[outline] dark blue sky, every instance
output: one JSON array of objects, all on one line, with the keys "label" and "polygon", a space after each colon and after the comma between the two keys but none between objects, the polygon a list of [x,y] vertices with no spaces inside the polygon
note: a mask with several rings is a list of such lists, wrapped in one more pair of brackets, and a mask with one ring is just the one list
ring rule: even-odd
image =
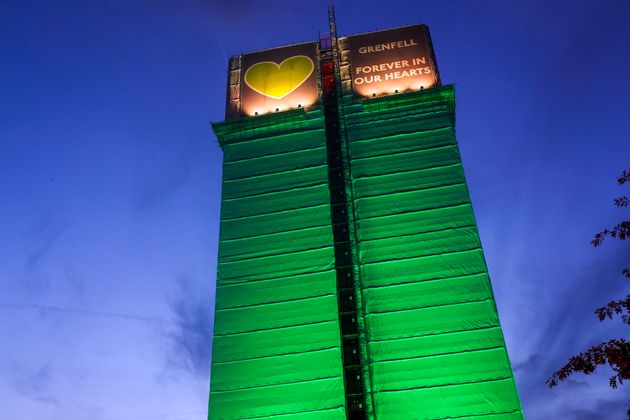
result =
[{"label": "dark blue sky", "polygon": [[[223,118],[227,57],[236,53],[315,39],[319,30],[327,30],[325,1],[66,1],[7,1],[0,5],[0,390],[0,419],[191,420],[206,417],[222,155],[208,123]],[[456,84],[459,143],[504,330],[525,412],[529,419],[623,419],[628,397],[625,389],[610,391],[606,384],[607,370],[593,378],[579,376],[551,391],[544,386],[546,377],[576,351],[628,330],[618,322],[598,323],[591,310],[628,292],[619,273],[629,254],[627,244],[610,241],[597,250],[588,245],[593,233],[625,216],[612,206],[612,198],[622,192],[614,178],[630,165],[630,3],[626,1],[468,1],[428,2],[391,0],[386,2],[338,1],[337,20],[341,35],[421,22],[430,26],[443,81]]]}]

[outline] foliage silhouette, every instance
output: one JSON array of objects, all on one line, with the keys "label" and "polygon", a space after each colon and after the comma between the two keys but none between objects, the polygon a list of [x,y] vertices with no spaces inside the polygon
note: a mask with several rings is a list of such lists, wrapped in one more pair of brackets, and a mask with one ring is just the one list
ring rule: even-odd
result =
[{"label": "foliage silhouette", "polygon": [[[553,387],[575,373],[592,374],[599,366],[606,365],[610,366],[615,374],[609,378],[609,384],[614,390],[626,380],[630,379],[630,343],[623,338],[616,338],[594,346],[583,352],[571,357],[566,365],[551,375],[547,381],[548,387]],[[630,326],[630,293],[625,298],[609,302],[604,306],[596,309],[595,313],[600,321],[611,319],[616,316],[620,316],[623,322]],[[600,246],[606,238],[612,238],[623,240],[630,238],[630,219],[619,223],[611,229],[606,229],[596,234],[591,243],[594,247]],[[626,208],[630,206],[630,201],[626,195],[614,199],[614,206],[621,208]],[[621,185],[630,182],[630,170],[625,170],[616,181]],[[623,277],[630,279],[630,268],[626,267],[621,272]],[[628,419],[630,419],[630,408],[627,412]]]}]

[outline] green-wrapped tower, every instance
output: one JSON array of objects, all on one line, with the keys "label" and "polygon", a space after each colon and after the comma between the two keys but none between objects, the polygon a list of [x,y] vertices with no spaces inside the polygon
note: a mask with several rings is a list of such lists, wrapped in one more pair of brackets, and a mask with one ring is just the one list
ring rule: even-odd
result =
[{"label": "green-wrapped tower", "polygon": [[330,38],[231,58],[229,68],[226,121],[212,124],[224,154],[221,221],[209,411],[209,419],[325,420],[330,419],[523,419],[474,218],[455,135],[454,87],[441,85],[426,26],[418,25],[338,39],[332,13]]}]

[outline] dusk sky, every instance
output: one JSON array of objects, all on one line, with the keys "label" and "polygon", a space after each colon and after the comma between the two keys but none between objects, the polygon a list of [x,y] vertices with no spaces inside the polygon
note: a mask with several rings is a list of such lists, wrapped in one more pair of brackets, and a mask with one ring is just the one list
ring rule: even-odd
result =
[{"label": "dusk sky", "polygon": [[[207,417],[222,155],[209,122],[223,120],[227,58],[233,54],[314,39],[327,28],[326,1],[111,0],[5,1],[0,6],[0,414],[2,420],[199,420]],[[588,244],[595,233],[627,216],[627,210],[615,208],[612,199],[625,191],[615,181],[623,169],[630,169],[630,11],[629,1],[337,1],[337,23],[341,36],[421,22],[430,26],[443,83],[456,85],[458,139],[509,353],[527,419],[624,419],[630,393],[627,384],[615,391],[607,386],[608,369],[590,377],[579,375],[551,390],[544,385],[547,377],[573,354],[609,338],[629,335],[621,321],[597,322],[592,310],[629,292],[620,274],[630,255],[629,244],[608,239],[599,249]]]}]

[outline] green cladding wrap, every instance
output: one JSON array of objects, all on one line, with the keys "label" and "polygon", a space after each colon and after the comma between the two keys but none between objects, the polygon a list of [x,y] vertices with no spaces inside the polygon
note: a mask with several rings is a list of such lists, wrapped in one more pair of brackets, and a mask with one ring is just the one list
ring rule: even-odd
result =
[{"label": "green cladding wrap", "polygon": [[[350,229],[353,233],[352,248],[362,356],[367,407],[366,418],[385,420],[408,419],[523,419],[455,137],[454,93],[451,85],[418,91],[370,99],[347,101],[340,109],[345,128],[343,154]],[[209,419],[331,420],[348,418],[346,384],[336,259],[325,118],[322,109],[295,110],[213,124],[224,153],[221,219],[209,411]]]}]

